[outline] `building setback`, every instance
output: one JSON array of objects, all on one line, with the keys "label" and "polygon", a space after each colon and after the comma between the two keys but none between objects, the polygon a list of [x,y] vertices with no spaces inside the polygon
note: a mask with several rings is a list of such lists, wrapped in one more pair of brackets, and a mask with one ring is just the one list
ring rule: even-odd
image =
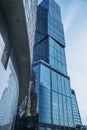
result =
[{"label": "building setback", "polygon": [[73,110],[73,114],[76,127],[77,126],[82,124],[80,115],[78,106],[76,97],[75,92],[72,88],[71,92],[72,102]]},{"label": "building setback", "polygon": [[[59,5],[53,0],[43,0],[38,7],[37,14],[36,33],[34,48],[34,53],[33,66],[34,70],[36,73],[36,91],[38,96],[37,101],[37,111],[39,114],[39,130],[58,130],[58,128],[63,129],[73,129],[76,127],[76,123],[74,117],[72,99],[71,87],[70,83],[70,79],[67,72],[66,58],[65,55],[65,43],[63,26],[61,18],[61,14]],[[81,118],[78,116],[77,114],[78,118]],[[81,123],[80,121],[79,124]]]},{"label": "building setback", "polygon": [[0,0],[0,130],[11,130],[14,123],[15,118],[16,114],[16,111],[18,103],[20,104],[20,103],[26,95],[29,84],[31,74],[32,66],[33,46],[35,33],[36,13],[37,4],[37,0]]}]

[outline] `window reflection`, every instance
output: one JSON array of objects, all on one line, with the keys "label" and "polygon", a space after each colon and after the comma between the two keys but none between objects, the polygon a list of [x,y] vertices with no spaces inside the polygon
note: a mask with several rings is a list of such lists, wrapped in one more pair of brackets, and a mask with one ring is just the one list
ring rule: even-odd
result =
[{"label": "window reflection", "polygon": [[50,72],[49,68],[45,67],[46,66],[41,65],[41,74],[40,81],[41,85],[49,89],[50,91]]},{"label": "window reflection", "polygon": [[0,33],[0,61],[4,50],[4,46],[5,48],[4,42],[1,35]]},{"label": "window reflection", "polygon": [[18,82],[16,74],[12,63],[10,57],[9,60],[8,65],[6,71],[1,61],[2,53],[3,55],[4,46],[5,46],[2,38],[0,34],[0,126],[3,126],[5,130],[5,126],[7,130],[10,129],[11,129],[12,123],[13,123],[13,119],[16,114],[16,110],[18,98]]}]

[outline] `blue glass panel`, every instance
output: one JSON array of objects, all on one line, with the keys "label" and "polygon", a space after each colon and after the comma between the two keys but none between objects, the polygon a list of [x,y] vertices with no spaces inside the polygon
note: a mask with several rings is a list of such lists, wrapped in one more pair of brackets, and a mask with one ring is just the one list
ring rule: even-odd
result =
[{"label": "blue glass panel", "polygon": [[64,117],[63,112],[63,97],[60,93],[59,96],[59,113],[60,121],[60,125],[64,125],[64,120],[63,115]]},{"label": "blue glass panel", "polygon": [[52,109],[53,119],[53,123],[57,125],[59,124],[59,119],[58,110],[59,112],[58,103],[58,93],[54,92],[52,92]]},{"label": "blue glass panel", "polygon": [[49,89],[50,91],[50,69],[46,67],[43,65],[41,65],[40,74],[40,84],[45,87]]},{"label": "blue glass panel", "polygon": [[52,71],[52,90],[58,91],[57,90],[57,76],[56,72]]},{"label": "blue glass panel", "polygon": [[69,79],[66,79],[65,77],[65,81],[66,93],[67,96],[71,96],[71,94],[70,83]]},{"label": "blue glass panel", "polygon": [[52,67],[57,70],[65,74],[67,74],[66,61],[65,57],[64,48],[61,47],[56,41],[51,38],[49,38],[49,62]]},{"label": "blue glass panel", "polygon": [[67,126],[68,126],[68,120],[67,111],[67,107],[66,100],[67,100],[65,96],[63,96],[63,105],[64,117],[64,125]]},{"label": "blue glass panel", "polygon": [[[1,61],[3,54],[3,50],[4,51],[9,48],[9,46],[7,42],[9,41],[9,38],[7,32],[9,31],[6,31],[6,26],[7,25],[3,26],[5,24],[3,20],[2,22],[1,9],[0,7],[0,32],[1,30],[0,35],[0,127],[1,129],[4,129],[2,128],[1,127],[5,126],[3,127],[5,128],[7,126],[6,130],[7,129],[11,130],[13,122],[16,115],[17,104],[18,102],[19,88],[19,84],[17,75],[15,71],[15,69],[11,60],[10,56],[9,55],[6,69],[4,67],[2,63],[4,62]],[[3,58],[7,58],[5,57],[3,57]],[[8,51],[7,52],[8,54]]]},{"label": "blue glass panel", "polygon": [[40,65],[36,65],[38,66],[33,67],[34,71],[36,74],[36,79],[35,90],[37,94],[37,111],[39,114],[39,90],[40,78]]},{"label": "blue glass panel", "polygon": [[71,103],[71,98],[68,98],[67,96],[67,110],[68,120],[69,126],[73,126],[73,118],[72,107],[72,103],[71,105],[72,101]]},{"label": "blue glass panel", "polygon": [[61,81],[62,93],[63,94],[65,95],[66,94],[65,91],[65,83],[64,78],[65,77],[61,76]]},{"label": "blue glass panel", "polygon": [[42,122],[46,121],[48,123],[52,122],[51,121],[51,108],[50,104],[51,106],[50,101],[50,92],[46,87],[40,86],[40,90],[39,101],[39,109],[40,119],[38,119]]},{"label": "blue glass panel", "polygon": [[62,93],[61,81],[61,77],[58,73],[57,78],[58,90],[59,93]]},{"label": "blue glass panel", "polygon": [[[48,63],[49,59],[48,60],[49,54],[48,41],[48,39],[43,40],[40,44],[37,44],[34,48],[34,56],[33,61],[35,62],[39,60],[43,60]],[[43,50],[43,51],[42,52],[42,50]]]}]

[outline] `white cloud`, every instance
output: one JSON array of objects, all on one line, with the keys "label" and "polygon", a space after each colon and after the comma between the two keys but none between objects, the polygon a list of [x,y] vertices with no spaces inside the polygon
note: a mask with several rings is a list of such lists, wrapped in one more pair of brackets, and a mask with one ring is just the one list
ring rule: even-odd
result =
[{"label": "white cloud", "polygon": [[72,3],[71,3],[69,8],[68,9],[67,14],[64,21],[64,27],[65,33],[69,27],[77,14],[79,11],[81,7],[81,2],[78,2],[78,0],[73,0]]}]

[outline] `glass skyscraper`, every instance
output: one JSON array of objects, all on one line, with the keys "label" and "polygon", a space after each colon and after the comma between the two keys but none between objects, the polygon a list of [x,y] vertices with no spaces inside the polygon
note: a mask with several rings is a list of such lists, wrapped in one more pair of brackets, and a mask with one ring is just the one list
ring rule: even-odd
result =
[{"label": "glass skyscraper", "polygon": [[58,130],[58,128],[63,129],[71,129],[75,128],[76,122],[75,124],[74,115],[72,101],[72,95],[71,91],[70,78],[67,73],[66,59],[65,54],[65,42],[63,26],[61,18],[61,14],[59,5],[53,0],[43,0],[38,7],[37,14],[36,33],[34,48],[34,53],[33,66],[34,70],[36,73],[36,91],[38,96],[37,97],[37,111],[39,114],[39,130]]},{"label": "glass skyscraper", "polygon": [[72,98],[72,102],[73,110],[73,114],[76,127],[77,126],[82,124],[80,115],[78,106],[76,97],[75,92],[72,88],[71,92],[72,94],[71,93]]}]

